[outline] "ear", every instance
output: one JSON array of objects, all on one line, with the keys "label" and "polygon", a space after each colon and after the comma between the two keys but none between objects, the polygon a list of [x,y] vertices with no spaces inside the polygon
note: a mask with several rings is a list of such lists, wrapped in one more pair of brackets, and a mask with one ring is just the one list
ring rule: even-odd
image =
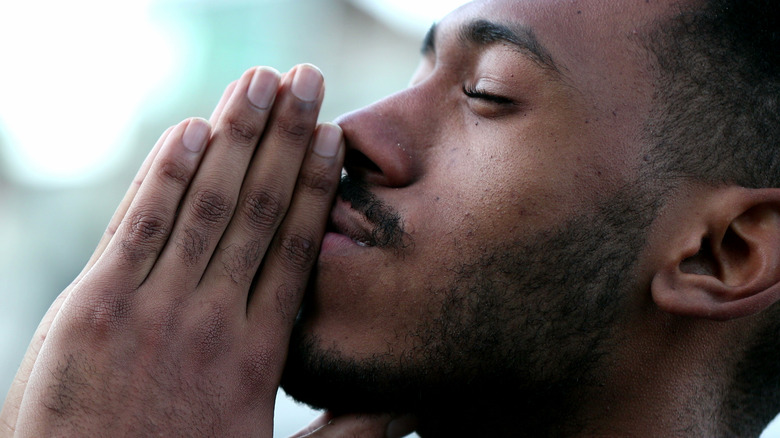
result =
[{"label": "ear", "polygon": [[661,228],[666,231],[660,266],[656,269],[651,286],[652,299],[664,311],[677,315],[722,320],[737,318],[759,313],[780,299],[780,189],[752,189],[731,186],[727,187],[701,189],[681,202],[677,202],[670,216],[675,223]]}]

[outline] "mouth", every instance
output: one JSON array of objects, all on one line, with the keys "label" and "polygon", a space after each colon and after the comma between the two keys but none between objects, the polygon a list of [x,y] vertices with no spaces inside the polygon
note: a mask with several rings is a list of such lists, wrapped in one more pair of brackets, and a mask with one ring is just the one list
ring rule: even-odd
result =
[{"label": "mouth", "polygon": [[338,246],[344,248],[348,246],[364,248],[370,247],[401,250],[411,245],[411,239],[404,231],[403,221],[397,210],[376,196],[365,182],[352,179],[347,175],[342,177],[337,197],[331,212],[325,240],[329,243],[340,242]]},{"label": "mouth", "polygon": [[371,227],[366,218],[353,209],[349,203],[340,198],[337,198],[331,212],[326,229],[326,233],[331,233],[345,237],[352,241],[356,245],[360,247],[374,247],[376,243],[370,231]]}]

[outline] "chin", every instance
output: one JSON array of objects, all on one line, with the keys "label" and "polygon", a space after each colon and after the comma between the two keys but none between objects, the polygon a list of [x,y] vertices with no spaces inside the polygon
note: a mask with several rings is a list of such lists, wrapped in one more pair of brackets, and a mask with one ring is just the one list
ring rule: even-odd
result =
[{"label": "chin", "polygon": [[[387,351],[400,351],[402,347],[383,349],[367,356],[350,354],[349,346],[336,340],[333,330],[341,331],[345,327],[341,324],[333,324],[334,313],[329,311],[327,324],[322,319],[323,315],[321,295],[323,291],[316,286],[323,280],[317,275],[311,281],[297,320],[292,330],[287,359],[281,382],[282,389],[294,399],[318,409],[326,409],[333,412],[408,412],[415,394],[419,392],[420,382],[414,374],[420,369],[419,363],[410,359],[413,355],[408,351],[399,354],[409,360],[400,360],[398,354],[392,354]],[[371,335],[363,330],[355,328],[353,331]],[[345,291],[340,291],[339,297],[345,300]]]},{"label": "chin", "polygon": [[398,370],[392,371],[388,365],[382,365],[380,360],[376,358],[368,360],[358,361],[347,358],[333,349],[322,349],[320,340],[315,336],[305,334],[297,329],[292,339],[287,361],[281,383],[282,389],[294,399],[317,409],[326,409],[335,413],[358,412],[366,413],[377,412],[397,412],[407,399],[402,388],[397,386],[388,394],[386,383],[389,379],[395,381],[401,380],[391,375],[401,376]]},{"label": "chin", "polygon": [[[492,390],[496,385],[488,384],[484,379],[497,373],[481,372],[466,365],[463,360],[452,360],[450,355],[442,354],[442,349],[431,344],[421,347],[412,348],[396,354],[380,353],[358,359],[351,357],[345,352],[336,349],[332,342],[324,341],[307,327],[305,307],[292,333],[287,361],[281,383],[282,389],[294,399],[317,409],[326,409],[336,414],[345,413],[417,413],[429,411],[435,406],[447,406],[469,394],[477,399],[485,399],[483,392]],[[458,365],[476,373],[467,375],[461,374]]]}]

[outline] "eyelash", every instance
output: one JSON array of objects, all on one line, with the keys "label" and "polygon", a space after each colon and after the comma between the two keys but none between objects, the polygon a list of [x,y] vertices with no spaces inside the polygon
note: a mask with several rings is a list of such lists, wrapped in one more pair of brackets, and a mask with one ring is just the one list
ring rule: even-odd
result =
[{"label": "eyelash", "polygon": [[468,97],[478,99],[489,102],[501,105],[510,105],[515,103],[512,100],[504,97],[489,93],[482,89],[478,89],[475,87],[471,87],[464,85],[463,90],[464,94]]}]

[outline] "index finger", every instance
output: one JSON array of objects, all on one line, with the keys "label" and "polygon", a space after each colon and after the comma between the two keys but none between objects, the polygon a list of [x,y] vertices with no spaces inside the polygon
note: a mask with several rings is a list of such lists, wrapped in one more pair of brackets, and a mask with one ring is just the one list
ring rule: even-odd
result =
[{"label": "index finger", "polygon": [[338,186],[345,149],[341,128],[336,125],[327,123],[318,127],[300,172],[289,209],[272,242],[249,302],[248,315],[250,323],[274,330],[272,334],[286,348],[290,332],[310,276],[310,272],[317,257],[331,207]]},{"label": "index finger", "polygon": [[413,417],[409,416],[394,417],[389,414],[350,414],[333,417],[329,412],[316,419],[307,427],[289,438],[336,438],[345,437],[378,438],[402,438],[414,432],[416,422]]}]

